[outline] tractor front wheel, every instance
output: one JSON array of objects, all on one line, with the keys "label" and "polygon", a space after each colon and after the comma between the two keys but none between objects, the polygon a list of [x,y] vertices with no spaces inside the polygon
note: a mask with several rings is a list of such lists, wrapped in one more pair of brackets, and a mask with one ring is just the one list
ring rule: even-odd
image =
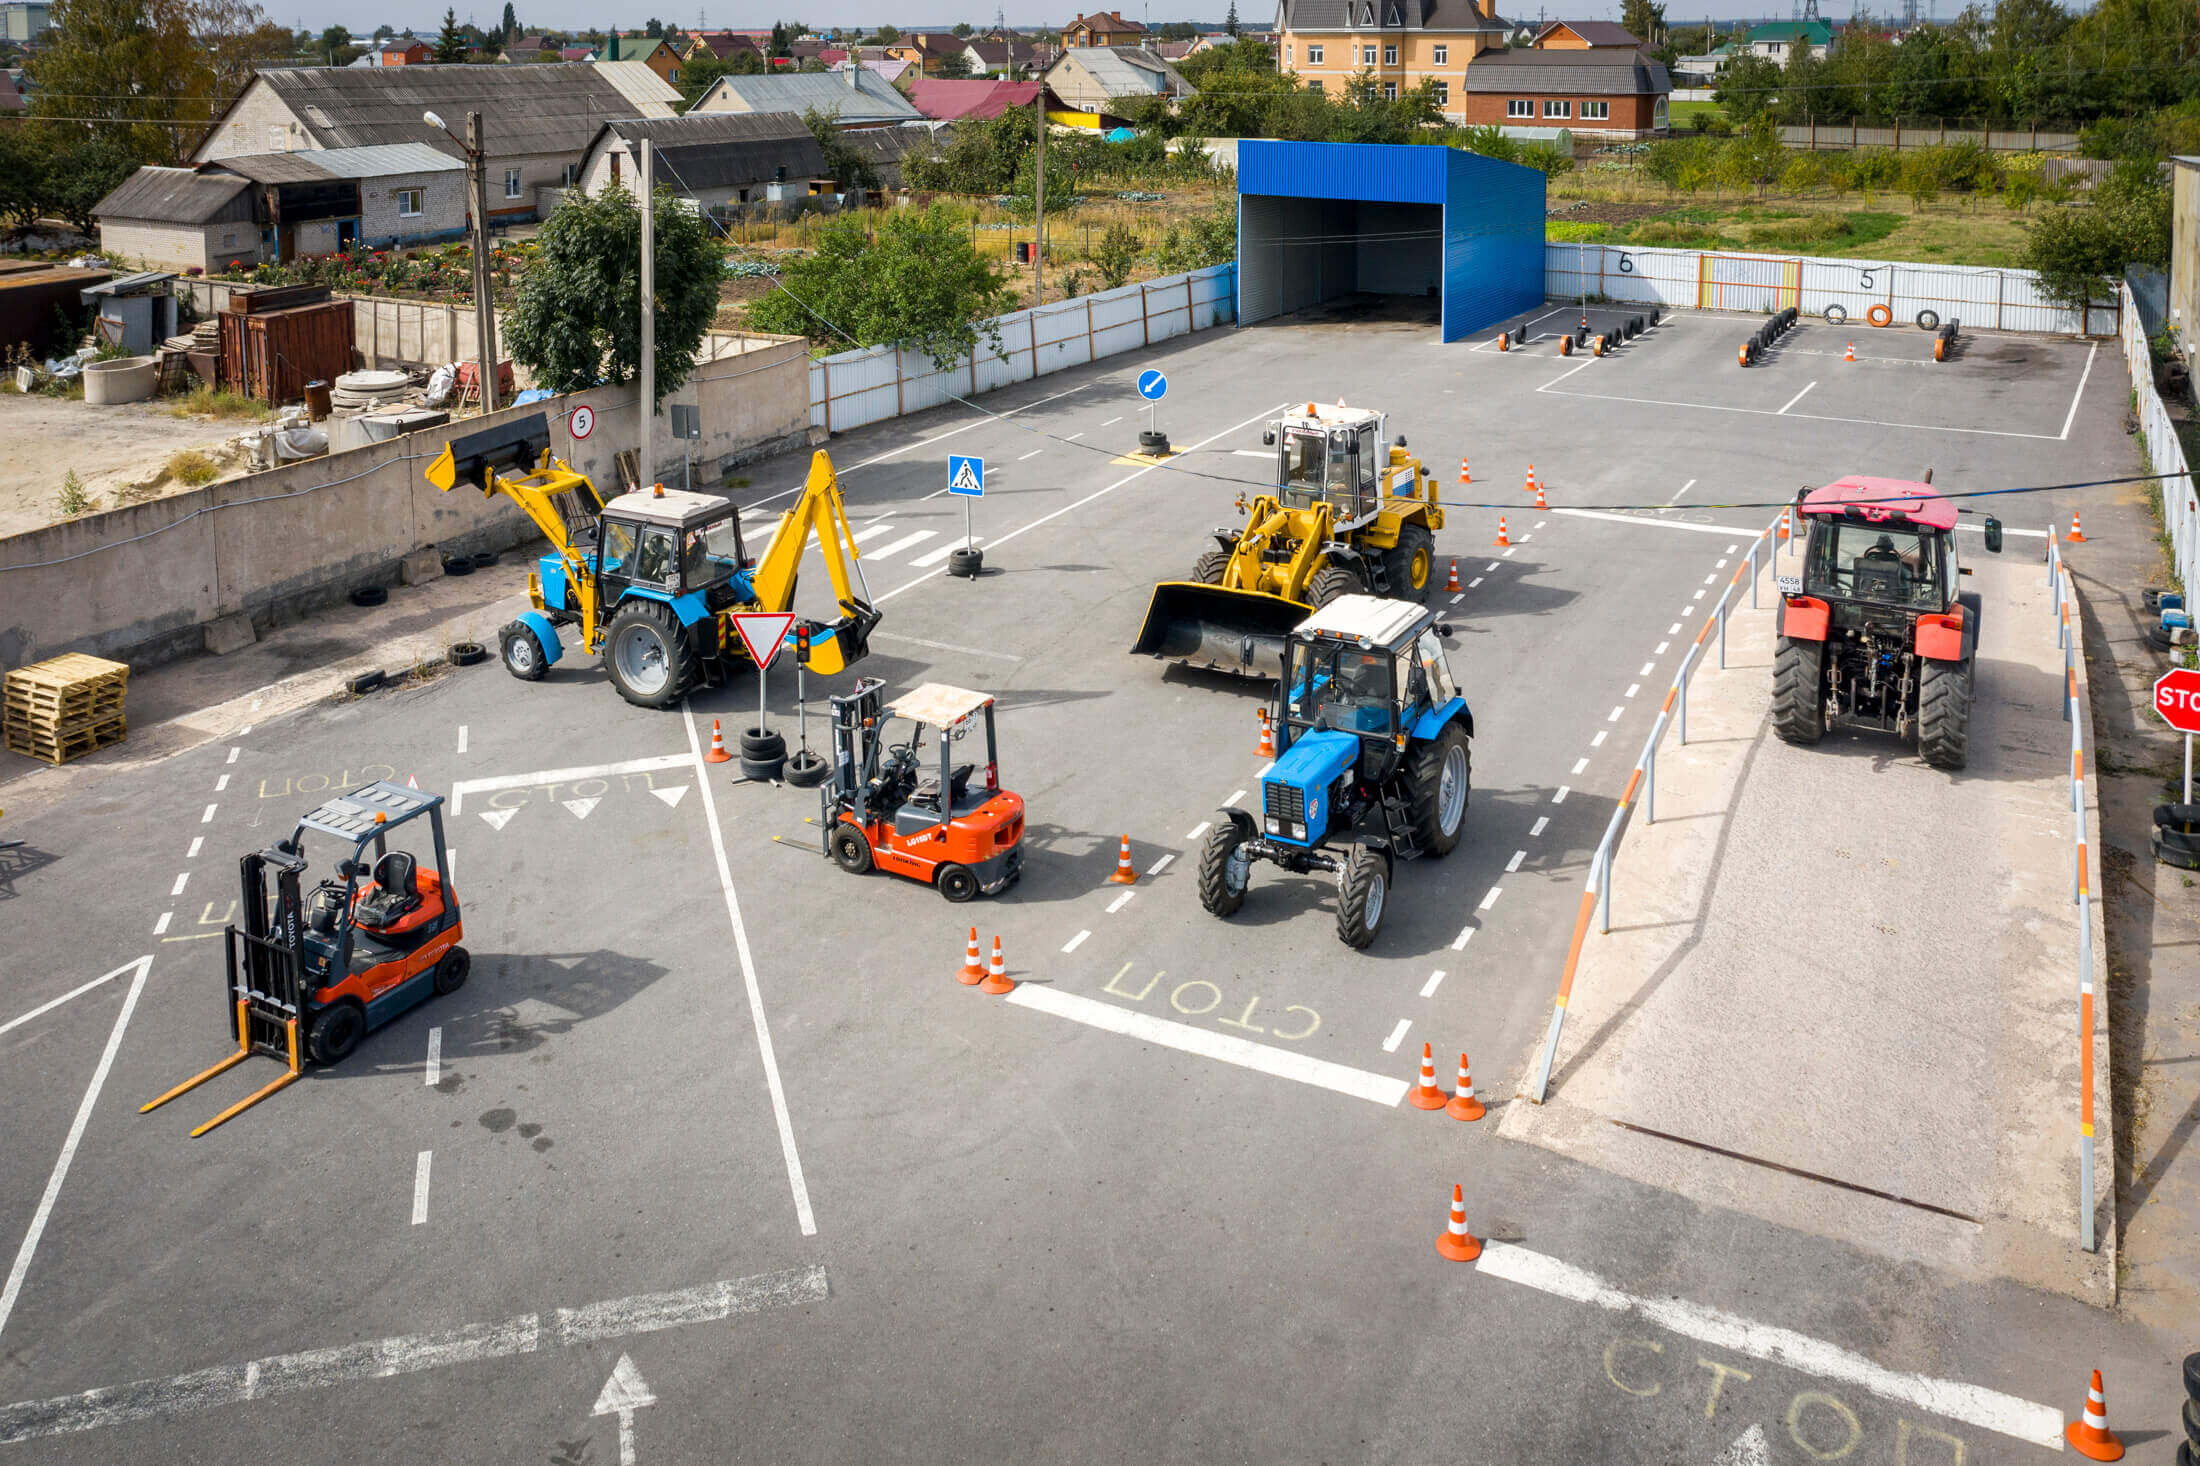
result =
[{"label": "tractor front wheel", "polygon": [[1447,723],[1439,735],[1416,746],[1405,762],[1406,805],[1417,844],[1429,856],[1443,857],[1459,843],[1470,793],[1471,754],[1467,738],[1456,722]]},{"label": "tractor front wheel", "polygon": [[1403,600],[1422,600],[1432,584],[1434,564],[1434,538],[1428,529],[1418,523],[1401,526],[1396,545],[1384,555],[1383,562],[1389,585],[1389,596]]},{"label": "tractor front wheel", "polygon": [[1810,745],[1818,743],[1825,727],[1823,673],[1825,645],[1822,641],[1796,639],[1779,637],[1774,666],[1773,723],[1777,736],[1789,744]]},{"label": "tractor front wheel", "polygon": [[1355,845],[1348,857],[1340,879],[1336,922],[1339,939],[1356,950],[1363,950],[1372,944],[1378,935],[1386,912],[1390,866],[1384,853],[1366,845]]},{"label": "tractor front wheel", "polygon": [[545,651],[536,634],[525,622],[516,620],[502,627],[499,634],[500,656],[511,676],[526,681],[541,680],[546,674],[549,663]]},{"label": "tractor front wheel", "polygon": [[1968,722],[1973,690],[1972,665],[1968,662],[1924,661],[1921,671],[1920,688],[1919,753],[1926,763],[1938,770],[1962,770],[1967,761]]},{"label": "tractor front wheel", "polygon": [[1307,591],[1308,602],[1318,609],[1344,595],[1365,593],[1365,585],[1358,572],[1342,564],[1331,563],[1318,570],[1309,580]]},{"label": "tractor front wheel", "polygon": [[638,596],[627,600],[612,618],[605,636],[603,660],[614,684],[627,701],[643,708],[660,709],[675,705],[697,679],[700,664],[690,640],[668,603]]},{"label": "tractor front wheel", "polygon": [[1194,581],[1209,585],[1221,585],[1231,556],[1229,552],[1219,549],[1214,549],[1204,553],[1195,560],[1192,575]]},{"label": "tractor front wheel", "polygon": [[1210,914],[1222,918],[1231,917],[1242,907],[1250,885],[1251,859],[1243,847],[1250,833],[1249,828],[1230,818],[1223,818],[1209,831],[1201,848],[1198,881],[1201,903]]},{"label": "tractor front wheel", "polygon": [[310,1056],[316,1063],[326,1066],[338,1063],[355,1049],[366,1031],[364,1014],[355,1002],[341,1001],[321,1009],[310,1018],[307,1025],[306,1044]]}]

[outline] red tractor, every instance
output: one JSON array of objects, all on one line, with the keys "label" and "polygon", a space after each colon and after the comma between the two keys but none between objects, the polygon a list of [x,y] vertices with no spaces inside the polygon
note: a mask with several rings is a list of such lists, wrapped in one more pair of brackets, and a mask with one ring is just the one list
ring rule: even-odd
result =
[{"label": "red tractor", "polygon": [[[1777,735],[1790,744],[1815,744],[1833,720],[1874,726],[1916,739],[1921,757],[1936,769],[1964,767],[1981,609],[1978,594],[1956,590],[1960,575],[1955,534],[1957,508],[1930,488],[1930,473],[1924,483],[1852,475],[1803,495],[1798,506],[1804,542],[1800,574],[1777,576],[1781,597],[1773,693],[1773,724]],[[1998,519],[1984,517],[1984,548],[1998,554],[2004,537]]]}]

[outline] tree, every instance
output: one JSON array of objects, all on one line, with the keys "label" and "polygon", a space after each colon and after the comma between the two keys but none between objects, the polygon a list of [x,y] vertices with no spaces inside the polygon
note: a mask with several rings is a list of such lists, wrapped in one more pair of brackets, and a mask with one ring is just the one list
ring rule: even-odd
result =
[{"label": "tree", "polygon": [[[559,393],[635,380],[639,373],[641,212],[628,191],[618,187],[590,196],[571,191],[541,227],[536,258],[521,280],[515,307],[506,322],[504,339],[514,359],[533,372],[537,384]],[[654,210],[655,388],[658,403],[689,379],[697,348],[717,309],[723,259],[709,224],[698,211],[680,204],[668,190],[659,189]]]},{"label": "tree", "polygon": [[447,8],[438,37],[433,49],[432,58],[437,64],[457,64],[464,61],[469,48],[456,19],[454,9]]},{"label": "tree", "polygon": [[[983,319],[1009,309],[1015,296],[995,266],[973,248],[967,223],[960,213],[937,203],[924,210],[889,210],[870,237],[863,221],[852,215],[833,216],[818,231],[816,253],[785,265],[778,290],[751,303],[747,320],[758,329],[804,335],[835,347],[900,344],[924,351],[942,369],[976,348]],[[998,340],[988,326],[987,337],[998,350]]]},{"label": "tree", "polygon": [[1239,36],[1239,21],[1236,0],[1230,0],[1224,26],[1225,34],[1234,40]]},{"label": "tree", "polygon": [[675,73],[674,82],[687,104],[694,105],[719,77],[734,69],[729,62],[716,56],[706,47],[699,47],[693,55],[680,63]]},{"label": "tree", "polygon": [[1624,0],[1621,15],[1621,24],[1646,46],[1654,48],[1661,45],[1665,26],[1666,5],[1647,0]]},{"label": "tree", "polygon": [[2117,164],[2108,177],[2094,187],[2091,207],[2051,208],[2029,224],[2017,261],[2020,267],[2038,272],[2040,291],[2056,303],[2074,311],[2113,292],[2115,280],[2129,264],[2166,266],[2171,244],[2171,194],[2152,162],[2133,159]]},{"label": "tree", "polygon": [[522,32],[511,0],[506,0],[502,14],[500,32],[500,41],[508,43]]},{"label": "tree", "polygon": [[728,65],[728,70],[734,75],[754,75],[764,73],[767,69],[765,62],[753,49],[744,48],[737,51]]},{"label": "tree", "polygon": [[837,113],[819,111],[813,108],[804,112],[803,119],[820,146],[829,172],[843,192],[852,185],[875,191],[880,185],[876,172],[869,159],[849,143],[836,126]]},{"label": "tree", "polygon": [[901,34],[895,26],[888,24],[879,26],[873,37],[874,43],[883,46],[893,45],[899,42],[901,38]]},{"label": "tree", "polygon": [[343,26],[338,24],[326,27],[318,39],[318,49],[324,52],[331,52],[349,46],[352,34]]},{"label": "tree", "polygon": [[952,34],[959,38],[967,39],[974,32],[969,22],[959,22],[953,27]]},{"label": "tree", "polygon": [[775,21],[771,31],[768,56],[784,56],[790,54],[790,39],[785,22]]},{"label": "tree", "polygon": [[395,35],[395,29],[386,23],[377,26],[373,34],[373,39],[379,42]]},{"label": "tree", "polygon": [[967,52],[951,52],[940,60],[936,75],[943,79],[967,79],[973,74]]},{"label": "tree", "polygon": [[252,65],[298,53],[289,29],[269,24],[257,8],[230,0],[55,0],[48,44],[28,60],[30,115],[54,119],[39,131],[57,147],[77,139],[103,138],[139,162],[174,164],[182,147],[242,85]]},{"label": "tree", "polygon": [[1769,59],[1752,54],[1744,54],[1735,58],[1718,80],[1713,97],[1725,113],[1736,122],[1745,124],[1770,106],[1781,81],[1781,69]]},{"label": "tree", "polygon": [[1119,219],[1108,227],[1093,254],[1094,263],[1100,274],[1105,289],[1114,289],[1124,285],[1143,251],[1143,243],[1139,236]]},{"label": "tree", "polygon": [[654,39],[663,39],[663,24],[657,17],[650,17],[647,21],[644,28],[644,37]]}]

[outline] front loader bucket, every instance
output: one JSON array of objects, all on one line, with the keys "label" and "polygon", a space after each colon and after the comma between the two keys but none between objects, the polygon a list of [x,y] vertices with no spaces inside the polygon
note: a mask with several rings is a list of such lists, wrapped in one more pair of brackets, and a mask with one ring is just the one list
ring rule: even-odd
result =
[{"label": "front loader bucket", "polygon": [[1231,589],[1197,582],[1165,582],[1157,585],[1145,621],[1131,652],[1234,672],[1265,676],[1280,675],[1284,647],[1289,634],[1313,609],[1299,602],[1264,592]]},{"label": "front loader bucket", "polygon": [[546,416],[538,412],[452,438],[424,474],[432,485],[446,492],[462,482],[491,493],[495,471],[514,468],[521,475],[532,473],[550,448],[551,438]]}]

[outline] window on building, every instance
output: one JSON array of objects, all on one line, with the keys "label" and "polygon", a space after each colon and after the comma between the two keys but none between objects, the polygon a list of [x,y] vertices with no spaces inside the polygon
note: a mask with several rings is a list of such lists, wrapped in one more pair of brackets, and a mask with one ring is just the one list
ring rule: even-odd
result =
[{"label": "window on building", "polygon": [[521,171],[517,166],[505,169],[504,180],[504,197],[509,200],[519,199],[522,195]]},{"label": "window on building", "polygon": [[580,172],[580,165],[576,163],[569,163],[564,166],[562,176],[562,186],[570,188],[574,186],[579,182]]},{"label": "window on building", "polygon": [[1444,44],[1437,44],[1432,49],[1432,64],[1440,67],[1448,64],[1448,46]]},{"label": "window on building", "polygon": [[1284,62],[1287,69],[1293,64],[1294,58],[1294,47],[1288,44],[1284,47]]},{"label": "window on building", "polygon": [[1520,99],[1508,99],[1506,106],[1506,114],[1508,118],[1532,118],[1534,114],[1534,106],[1532,100]]},{"label": "window on building", "polygon": [[1571,114],[1571,103],[1567,101],[1552,100],[1546,99],[1543,104],[1543,111],[1542,115],[1546,118],[1569,118]]},{"label": "window on building", "polygon": [[1317,66],[1324,63],[1324,46],[1320,44],[1309,44],[1307,60],[1310,66]]},{"label": "window on building", "polygon": [[396,190],[397,211],[400,218],[416,218],[423,214],[421,188]]},{"label": "window on building", "polygon": [[1395,101],[1397,97],[1397,84],[1393,82],[1385,82],[1383,86],[1383,96],[1386,101]]},{"label": "window on building", "polygon": [[1440,108],[1447,107],[1449,102],[1448,82],[1438,79],[1433,81],[1432,87],[1435,104]]},{"label": "window on building", "polygon": [[1361,53],[1361,65],[1371,68],[1375,65],[1376,57],[1376,46],[1362,46]]},{"label": "window on building", "polygon": [[1398,62],[1398,48],[1394,45],[1388,45],[1383,48],[1383,64],[1387,67],[1397,66]]},{"label": "window on building", "polygon": [[1308,90],[1316,92],[1324,91],[1324,84],[1322,79],[1317,77],[1307,79],[1306,85]]},{"label": "window on building", "polygon": [[1582,101],[1580,108],[1580,117],[1584,120],[1604,120],[1610,117],[1609,103],[1605,101]]},{"label": "window on building", "polygon": [[270,124],[266,126],[267,151],[285,151],[285,128],[279,124]]},{"label": "window on building", "polygon": [[234,231],[229,231],[222,234],[222,246],[225,250],[235,247],[237,237]]}]

